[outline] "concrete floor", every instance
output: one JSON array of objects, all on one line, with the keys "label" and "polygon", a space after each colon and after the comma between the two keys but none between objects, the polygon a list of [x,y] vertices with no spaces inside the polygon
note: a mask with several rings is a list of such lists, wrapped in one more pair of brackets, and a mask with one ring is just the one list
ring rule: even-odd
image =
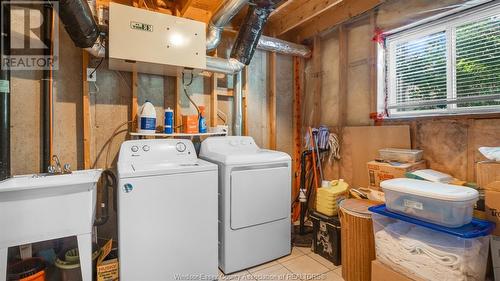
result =
[{"label": "concrete floor", "polygon": [[310,248],[294,247],[290,255],[274,261],[243,271],[228,275],[224,275],[220,272],[222,278],[218,280],[232,280],[236,281],[255,280],[273,280],[277,281],[290,280],[313,280],[336,281],[341,281],[345,280],[341,276],[341,266],[336,266],[326,259],[312,252]]}]

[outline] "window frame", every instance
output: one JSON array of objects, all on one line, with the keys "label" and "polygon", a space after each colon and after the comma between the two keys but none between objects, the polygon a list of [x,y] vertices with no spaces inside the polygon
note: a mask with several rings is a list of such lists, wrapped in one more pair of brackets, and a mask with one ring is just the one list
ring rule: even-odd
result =
[{"label": "window frame", "polygon": [[462,115],[485,114],[500,113],[500,105],[458,108],[456,103],[448,104],[447,109],[421,110],[415,110],[400,112],[395,109],[387,109],[386,104],[395,104],[396,97],[395,92],[396,89],[395,52],[389,51],[399,43],[405,42],[439,32],[444,31],[447,41],[446,45],[447,95],[447,99],[456,98],[456,28],[461,25],[476,21],[500,14],[500,4],[495,1],[492,3],[484,4],[478,7],[468,9],[464,11],[459,10],[451,14],[447,14],[437,18],[433,17],[428,19],[429,21],[388,32],[384,44],[378,44],[377,51],[378,62],[377,71],[378,75],[377,98],[377,111],[384,114],[386,119],[396,119],[416,117],[435,116]]}]

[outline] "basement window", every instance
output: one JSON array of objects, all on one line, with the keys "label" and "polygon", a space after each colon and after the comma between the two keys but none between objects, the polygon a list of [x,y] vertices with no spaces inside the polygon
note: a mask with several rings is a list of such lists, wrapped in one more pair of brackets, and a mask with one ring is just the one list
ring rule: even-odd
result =
[{"label": "basement window", "polygon": [[500,5],[491,5],[486,8],[477,9],[433,22],[388,36],[386,40],[385,56],[386,64],[385,89],[383,94],[384,108],[390,117],[404,117],[434,115],[482,113],[500,112]]}]

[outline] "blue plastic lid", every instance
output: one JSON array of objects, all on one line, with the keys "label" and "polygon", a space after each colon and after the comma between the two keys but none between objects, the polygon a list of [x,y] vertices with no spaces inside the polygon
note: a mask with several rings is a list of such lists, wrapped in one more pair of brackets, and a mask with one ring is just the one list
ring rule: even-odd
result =
[{"label": "blue plastic lid", "polygon": [[473,218],[471,222],[461,227],[455,228],[451,228],[432,223],[425,222],[408,216],[395,213],[387,210],[385,204],[369,207],[369,211],[378,214],[410,223],[440,232],[445,233],[458,237],[467,239],[485,236],[489,235],[493,231],[495,227],[495,223],[484,220]]}]

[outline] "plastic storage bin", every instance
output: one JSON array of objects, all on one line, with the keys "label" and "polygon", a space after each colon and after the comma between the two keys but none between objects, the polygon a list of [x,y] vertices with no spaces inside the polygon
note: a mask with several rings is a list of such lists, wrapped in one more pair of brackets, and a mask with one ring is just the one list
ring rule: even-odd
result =
[{"label": "plastic storage bin", "polygon": [[440,183],[431,182],[420,180],[401,178],[381,182],[381,186],[385,194],[385,199],[388,209],[392,211],[418,218],[425,221],[438,224],[449,227],[459,227],[471,222],[474,206],[478,199],[479,195],[478,191],[471,188]]},{"label": "plastic storage bin", "polygon": [[489,235],[495,226],[492,222],[474,219],[470,223],[459,228],[449,228],[434,224],[424,222],[420,220],[388,211],[385,204],[368,209],[374,213],[372,216],[377,260],[406,275],[417,277],[424,280],[436,281],[455,280],[484,280],[488,256]]},{"label": "plastic storage bin", "polygon": [[414,163],[418,162],[422,160],[423,150],[400,149],[394,148],[387,148],[383,149],[379,149],[379,155],[381,159],[388,161],[392,161],[410,163]]},{"label": "plastic storage bin", "polygon": [[313,224],[313,232],[312,251],[315,253],[320,255],[330,261],[335,265],[341,265],[341,232],[340,221],[338,217],[331,217],[323,215],[317,212],[313,212],[310,216]]}]

